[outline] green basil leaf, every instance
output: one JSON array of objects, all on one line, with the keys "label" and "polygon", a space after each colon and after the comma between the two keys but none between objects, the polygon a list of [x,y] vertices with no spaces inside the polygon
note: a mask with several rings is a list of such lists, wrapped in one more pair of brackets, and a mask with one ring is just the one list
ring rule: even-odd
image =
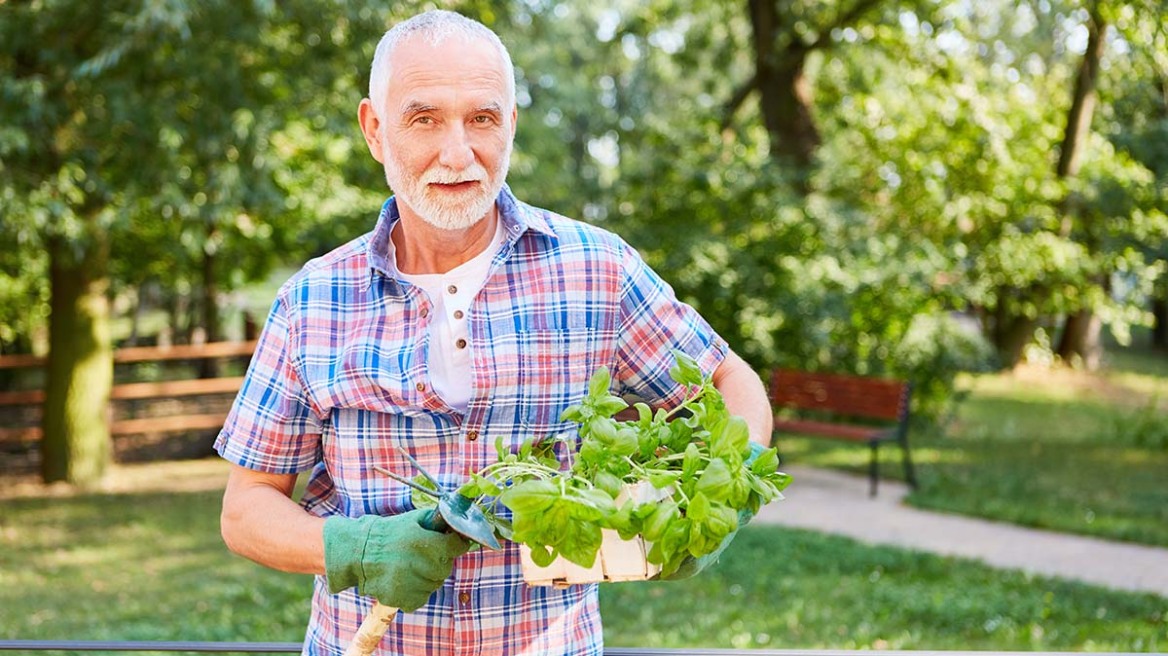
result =
[{"label": "green basil leaf", "polygon": [[703,375],[699,366],[695,360],[687,354],[681,351],[674,349],[672,353],[675,359],[675,363],[670,371],[670,377],[678,383],[683,385],[698,386],[702,385],[703,379]]},{"label": "green basil leaf", "polygon": [[712,504],[709,515],[704,528],[710,536],[720,539],[738,528],[738,513],[732,507],[722,504]]},{"label": "green basil leaf", "polygon": [[629,428],[620,428],[615,434],[611,447],[614,455],[622,457],[626,456],[630,456],[637,453],[639,445],[637,432]]},{"label": "green basil leaf", "polygon": [[588,391],[588,397],[595,399],[603,396],[608,393],[611,380],[611,375],[608,369],[602,366],[597,369],[592,376],[589,382]]},{"label": "green basil leaf", "polygon": [[532,562],[541,567],[546,567],[550,566],[557,556],[553,551],[541,545],[530,545]]},{"label": "green basil leaf", "polygon": [[758,476],[764,476],[776,472],[779,463],[779,459],[777,449],[772,447],[765,450],[751,463],[751,471]]},{"label": "green basil leaf", "polygon": [[690,479],[696,474],[702,463],[702,458],[700,450],[696,444],[690,442],[685,449],[685,455],[682,468],[682,479]]},{"label": "green basil leaf", "polygon": [[618,430],[617,423],[610,418],[602,416],[597,416],[586,422],[586,431],[591,438],[599,441],[607,446],[612,444],[616,441]]},{"label": "green basil leaf", "polygon": [[604,515],[608,515],[616,512],[616,508],[614,498],[604,491],[596,488],[579,490],[573,498]]},{"label": "green basil leaf", "polygon": [[606,471],[600,471],[593,477],[593,483],[611,497],[615,499],[620,493],[622,486],[622,481],[610,472]]},{"label": "green basil leaf", "polygon": [[604,519],[604,527],[617,530],[623,539],[628,539],[637,533],[635,529],[632,512],[635,505],[630,501],[626,501],[617,511]]},{"label": "green basil leaf", "polygon": [[709,518],[712,510],[710,501],[708,497],[699,491],[690,501],[686,508],[686,517],[696,523],[703,523]]},{"label": "green basil leaf", "polygon": [[[743,418],[738,416],[730,416],[722,435],[722,443],[729,453],[733,453],[738,463],[749,453],[749,426]],[[710,449],[713,455],[713,448]]]},{"label": "green basil leaf", "polygon": [[609,456],[607,448],[601,442],[589,439],[582,442],[578,455],[578,464],[586,468],[601,468],[603,464],[608,460]]},{"label": "green basil leaf", "polygon": [[600,526],[583,522],[571,522],[562,527],[562,537],[557,543],[557,547],[561,555],[568,560],[587,569],[593,566],[602,541],[602,532]]},{"label": "green basil leaf", "polygon": [[571,405],[562,412],[559,418],[559,421],[569,421],[579,423],[584,419],[582,412],[582,406],[578,404],[576,405]]},{"label": "green basil leaf", "polygon": [[661,538],[674,520],[678,517],[678,508],[676,503],[671,500],[667,500],[657,505],[654,511],[647,519],[644,524],[644,535],[645,539],[655,542]]},{"label": "green basil leaf", "polygon": [[666,472],[654,472],[649,475],[648,479],[653,487],[657,489],[663,489],[676,483],[680,476],[680,472],[670,471]]},{"label": "green basil leaf", "polygon": [[652,421],[652,410],[648,405],[642,402],[639,402],[634,405],[638,413],[638,422],[642,428],[648,428]]},{"label": "green basil leaf", "polygon": [[694,439],[694,431],[686,422],[676,420],[669,423],[667,427],[661,427],[665,433],[662,437],[662,443],[666,445],[670,452],[677,453],[682,453]]},{"label": "green basil leaf", "polygon": [[727,463],[722,458],[714,458],[709,462],[697,481],[696,491],[705,494],[713,501],[725,501],[729,492],[728,488],[734,481]]},{"label": "green basil leaf", "polygon": [[628,404],[625,400],[620,397],[609,395],[592,404],[592,406],[597,414],[609,417],[627,408]]},{"label": "green basil leaf", "polygon": [[540,479],[533,479],[512,486],[502,493],[499,498],[500,502],[517,514],[532,514],[547,510],[561,498],[560,486],[552,481]]},{"label": "green basil leaf", "polygon": [[656,435],[658,432],[650,427],[638,426],[637,435],[638,444],[637,451],[642,463],[654,457],[657,449],[660,443]]}]

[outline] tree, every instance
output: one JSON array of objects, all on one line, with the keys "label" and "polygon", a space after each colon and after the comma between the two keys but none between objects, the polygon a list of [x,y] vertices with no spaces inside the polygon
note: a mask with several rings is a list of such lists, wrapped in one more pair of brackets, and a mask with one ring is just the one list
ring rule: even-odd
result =
[{"label": "tree", "polygon": [[815,119],[814,84],[806,70],[810,57],[854,40],[860,31],[869,32],[882,16],[893,15],[900,6],[911,8],[922,3],[881,0],[748,0],[754,74],[727,100],[723,126],[728,126],[741,103],[754,92],[758,92],[760,115],[768,133],[771,156],[798,171],[804,171],[812,165],[816,150],[823,140]]},{"label": "tree", "polygon": [[[1089,4],[1086,25],[1089,36],[1075,82],[1063,140],[1060,147],[1056,172],[1059,178],[1073,178],[1078,174],[1085,142],[1089,132],[1096,102],[1096,88],[1109,26],[1097,2]],[[1081,308],[1067,316],[1056,353],[1066,361],[1079,360],[1089,369],[1096,369],[1100,363],[1101,353],[1100,337],[1102,321],[1090,308]],[[1064,238],[1071,235],[1075,210],[1072,202],[1063,206],[1064,215],[1060,233]],[[1087,234],[1085,241],[1089,253],[1099,250],[1096,226],[1085,224],[1082,229]],[[1106,288],[1106,275],[1098,282]]]},{"label": "tree", "polygon": [[[109,295],[112,272],[165,271],[171,280],[198,279],[204,289],[205,322],[215,334],[215,291],[223,281],[240,282],[216,263],[233,262],[253,275],[272,259],[273,247],[296,242],[296,234],[283,241],[284,204],[295,179],[281,166],[298,151],[325,148],[328,137],[290,144],[276,133],[289,127],[288,113],[336,99],[331,90],[354,95],[357,67],[338,84],[335,68],[364,55],[346,42],[351,24],[359,27],[363,44],[385,15],[357,5],[344,8],[354,14],[321,15],[319,3],[217,2],[184,3],[123,0],[116,3],[61,2],[53,4],[14,2],[0,4],[0,80],[4,101],[0,114],[0,202],[4,202],[2,231],[20,234],[25,247],[45,249],[51,309],[42,449],[43,479],[89,485],[100,479],[110,459],[107,405],[112,379]],[[319,21],[335,29],[313,43],[295,41]],[[313,83],[302,88],[288,71],[308,72]],[[306,111],[300,121],[318,120]],[[131,272],[123,282],[137,282]]]}]

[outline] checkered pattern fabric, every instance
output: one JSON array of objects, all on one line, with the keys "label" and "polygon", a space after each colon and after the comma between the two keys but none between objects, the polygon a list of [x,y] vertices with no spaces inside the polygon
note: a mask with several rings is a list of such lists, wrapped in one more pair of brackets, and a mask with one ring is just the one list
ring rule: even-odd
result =
[{"label": "checkered pattern fabric", "polygon": [[[649,268],[632,248],[609,232],[523,204],[505,187],[497,203],[507,236],[468,315],[474,393],[465,414],[457,413],[432,391],[427,374],[427,328],[431,305],[426,293],[400,280],[386,254],[390,231],[399,217],[393,198],[384,205],[374,231],[308,264],[279,290],[242,388],[215,445],[222,457],[248,468],[271,473],[312,471],[302,505],[316,515],[398,514],[412,508],[409,489],[372,470],[375,464],[408,476],[415,472],[394,447],[403,447],[440,481],[451,487],[495,460],[495,440],[514,446],[526,438],[572,431],[572,425],[559,419],[562,411],[583,398],[591,374],[602,365],[612,370],[615,393],[634,393],[664,408],[679,404],[684,393],[668,376],[674,348],[689,353],[709,373],[725,357],[726,343]],[[453,574],[423,609],[398,616],[381,645],[382,654],[602,654],[603,648],[596,585],[559,589],[526,586],[521,579],[517,545],[510,544],[501,552],[470,552],[456,561]],[[341,654],[372,602],[350,590],[330,596],[322,576],[317,578],[305,647],[306,654]]]}]

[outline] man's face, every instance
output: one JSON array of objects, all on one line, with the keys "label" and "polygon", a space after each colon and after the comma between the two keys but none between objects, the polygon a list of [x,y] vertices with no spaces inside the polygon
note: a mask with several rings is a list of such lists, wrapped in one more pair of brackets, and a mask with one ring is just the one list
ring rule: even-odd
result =
[{"label": "man's face", "polygon": [[[435,47],[416,35],[402,42],[392,56],[388,96],[378,113],[377,143],[369,142],[375,158],[384,165],[387,182],[398,198],[400,211],[412,212],[434,227],[453,231],[467,228],[484,218],[491,210],[507,175],[515,125],[515,109],[510,100],[502,59],[492,45],[483,40],[466,41],[454,35]],[[368,141],[370,136],[368,125],[362,120]]]}]

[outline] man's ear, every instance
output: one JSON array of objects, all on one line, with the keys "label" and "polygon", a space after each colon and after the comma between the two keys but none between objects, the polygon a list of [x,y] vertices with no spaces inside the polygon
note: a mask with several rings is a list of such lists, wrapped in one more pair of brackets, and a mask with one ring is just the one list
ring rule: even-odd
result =
[{"label": "man's ear", "polygon": [[517,126],[517,106],[513,104],[511,115],[511,138],[513,142],[516,134]]},{"label": "man's ear", "polygon": [[361,101],[358,111],[358,119],[364,138],[372,156],[378,163],[383,163],[380,122],[371,100],[366,98]]}]

